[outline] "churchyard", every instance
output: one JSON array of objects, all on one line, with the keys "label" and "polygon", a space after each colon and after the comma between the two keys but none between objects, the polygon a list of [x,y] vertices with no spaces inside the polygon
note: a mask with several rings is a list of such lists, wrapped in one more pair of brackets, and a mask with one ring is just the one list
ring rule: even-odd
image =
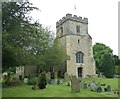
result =
[{"label": "churchyard", "polygon": [[89,33],[88,28],[88,22],[89,24],[88,18],[70,14],[69,13],[56,22],[56,32],[54,32],[37,21],[33,21],[33,20],[29,13],[34,10],[40,10],[31,3],[27,2],[2,2],[2,42],[4,42],[2,45],[2,75],[1,73],[2,78],[0,78],[0,83],[2,83],[2,97],[117,97],[120,93],[120,88],[118,88],[118,81],[120,77],[120,73],[118,68],[120,68],[120,60],[118,56],[113,54],[113,50],[109,46],[99,42],[94,45],[92,43],[92,38]]},{"label": "churchyard", "polygon": [[65,78],[57,78],[57,75],[54,79],[50,79],[50,74],[48,73],[46,74],[47,84],[45,89],[41,89],[37,87],[35,87],[31,84],[27,84],[28,81],[26,79],[22,80],[21,80],[19,84],[14,84],[10,86],[7,86],[3,87],[2,91],[3,97],[118,97],[118,78],[83,78],[77,79],[76,76],[71,76],[67,75],[67,72],[64,77]]}]

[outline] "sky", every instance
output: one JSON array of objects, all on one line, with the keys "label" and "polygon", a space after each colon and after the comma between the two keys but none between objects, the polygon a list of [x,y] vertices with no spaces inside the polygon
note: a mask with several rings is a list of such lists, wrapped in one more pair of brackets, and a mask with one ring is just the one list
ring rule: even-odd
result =
[{"label": "sky", "polygon": [[44,25],[42,26],[49,27],[50,27],[50,31],[51,29],[55,34],[56,32],[56,22],[58,21],[68,13],[79,16],[88,18],[88,32],[92,37],[93,46],[96,42],[102,43],[108,46],[113,50],[113,54],[116,55],[118,55],[118,4],[119,0],[28,0],[35,6],[39,8],[39,11],[32,11],[31,14],[34,20],[39,20],[40,23]]}]

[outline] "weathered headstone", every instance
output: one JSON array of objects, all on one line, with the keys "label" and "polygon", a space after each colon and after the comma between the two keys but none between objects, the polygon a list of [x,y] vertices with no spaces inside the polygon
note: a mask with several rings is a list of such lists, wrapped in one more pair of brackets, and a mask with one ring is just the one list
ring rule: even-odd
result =
[{"label": "weathered headstone", "polygon": [[101,87],[101,85],[99,81],[97,84],[97,88]]},{"label": "weathered headstone", "polygon": [[80,82],[80,88],[83,88],[83,82]]},{"label": "weathered headstone", "polygon": [[28,78],[24,78],[24,83],[27,84],[28,82]]},{"label": "weathered headstone", "polygon": [[58,73],[56,71],[54,74],[55,83],[57,84]]},{"label": "weathered headstone", "polygon": [[98,87],[97,90],[97,92],[102,92],[102,88],[100,87]]},{"label": "weathered headstone", "polygon": [[92,91],[96,91],[96,86],[94,82],[93,81],[90,85],[90,90]]},{"label": "weathered headstone", "polygon": [[57,83],[57,85],[61,84],[61,82],[58,78]]},{"label": "weathered headstone", "polygon": [[95,85],[95,81],[94,80],[90,83],[94,83]]},{"label": "weathered headstone", "polygon": [[65,81],[68,81],[66,82],[70,81],[70,77],[67,72],[64,74],[64,77]]},{"label": "weathered headstone", "polygon": [[53,80],[52,79],[48,79],[48,84],[53,84]]},{"label": "weathered headstone", "polygon": [[49,83],[50,85],[51,75],[49,71],[47,74],[46,72],[46,77],[47,83]]},{"label": "weathered headstone", "polygon": [[38,88],[39,86],[39,82],[38,77],[35,77],[36,85]]},{"label": "weathered headstone", "polygon": [[83,88],[83,89],[87,89],[88,85],[87,87],[87,83],[84,83]]},{"label": "weathered headstone", "polygon": [[46,77],[47,81],[49,79],[51,79],[51,75],[49,71],[47,74],[46,72]]},{"label": "weathered headstone", "polygon": [[71,92],[80,92],[79,81],[76,76],[71,76]]},{"label": "weathered headstone", "polygon": [[107,92],[110,92],[111,90],[111,86],[109,84],[106,89],[107,89]]}]

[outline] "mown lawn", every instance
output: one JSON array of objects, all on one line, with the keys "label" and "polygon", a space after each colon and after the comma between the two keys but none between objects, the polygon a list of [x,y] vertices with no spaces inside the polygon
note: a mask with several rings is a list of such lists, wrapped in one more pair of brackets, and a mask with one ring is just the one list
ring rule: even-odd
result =
[{"label": "mown lawn", "polygon": [[[18,86],[10,87],[3,88],[2,92],[3,97],[118,97],[118,95],[117,95],[112,92],[103,92],[99,93],[95,92],[91,92],[90,89],[80,89],[80,92],[78,93],[71,93],[71,87],[66,85],[64,82],[63,84],[59,85],[53,84],[55,85],[50,85],[48,84],[46,88],[47,89],[39,90],[41,89],[32,90],[30,85],[27,85],[23,84]],[[111,85],[113,89],[114,88],[118,88],[118,79],[116,78],[112,79],[102,78],[84,78],[86,79],[82,79],[82,81],[85,81],[89,83],[90,82],[93,80],[96,80],[94,81],[99,82]]]}]

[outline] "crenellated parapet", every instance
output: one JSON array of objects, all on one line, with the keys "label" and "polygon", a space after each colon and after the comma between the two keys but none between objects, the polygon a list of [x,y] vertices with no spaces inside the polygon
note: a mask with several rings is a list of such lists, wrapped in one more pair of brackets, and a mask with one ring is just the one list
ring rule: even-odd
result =
[{"label": "crenellated parapet", "polygon": [[88,18],[84,18],[86,17],[82,18],[80,15],[79,17],[76,15],[71,16],[73,15],[71,14],[66,14],[66,16],[61,19],[60,20],[56,22],[56,27],[57,27],[63,23],[68,20],[71,20],[79,22],[86,24],[88,24]]}]

